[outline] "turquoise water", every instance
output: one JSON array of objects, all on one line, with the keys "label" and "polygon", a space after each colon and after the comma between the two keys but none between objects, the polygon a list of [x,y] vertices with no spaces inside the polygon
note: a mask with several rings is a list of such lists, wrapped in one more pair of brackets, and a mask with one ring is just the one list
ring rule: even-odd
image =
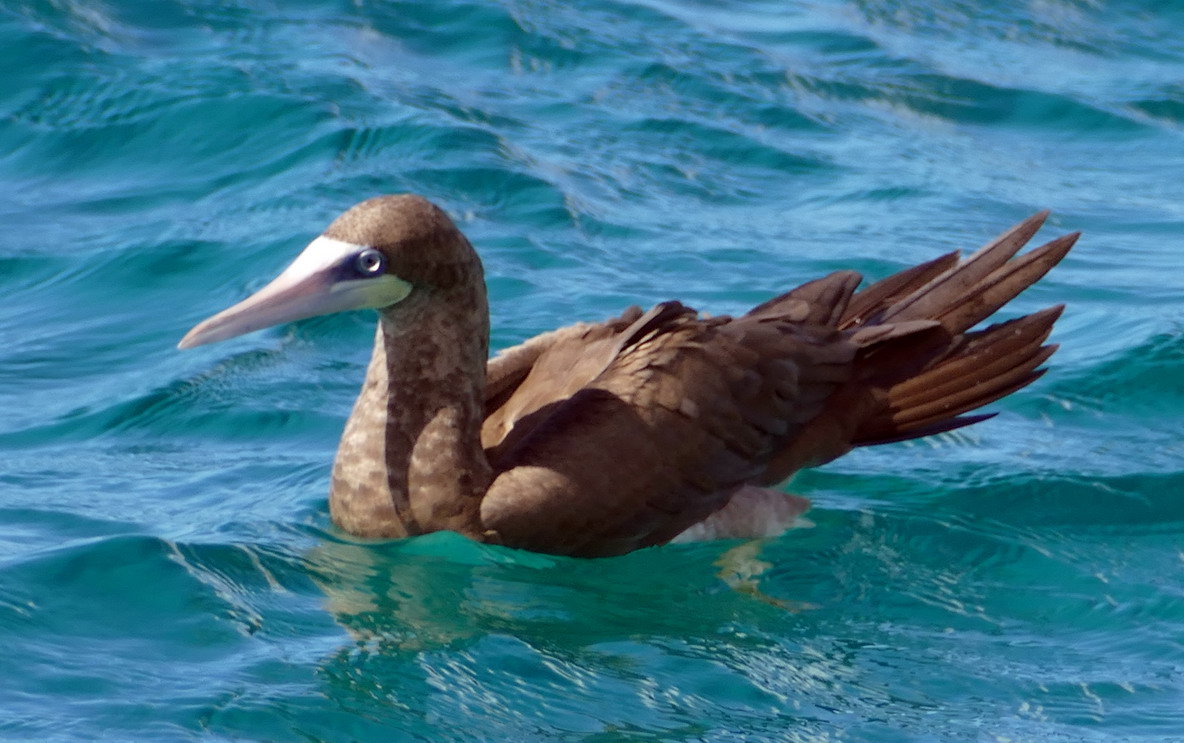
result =
[{"label": "turquoise water", "polygon": [[[1152,0],[708,2],[704,0],[435,2],[0,0],[0,669],[0,737],[8,740],[533,741],[1051,741],[1184,740],[1184,10],[1184,4]],[[261,286],[337,213],[365,196],[421,192],[449,209],[486,258],[497,348],[559,325],[673,297],[715,313],[736,312],[790,285],[845,266],[875,277],[957,247],[970,248],[1042,206],[1055,210],[1045,236],[1081,228],[1087,235],[1061,267],[1013,304],[1015,313],[1067,301],[1048,376],[1004,402],[991,422],[926,441],[860,451],[794,482],[814,502],[813,525],[763,545],[764,572],[740,587],[720,574],[753,568],[725,543],[667,547],[594,562],[480,547],[448,534],[378,545],[358,544],[331,528],[326,505],[328,467],[368,356],[373,317],[363,313],[311,320],[182,354],[173,345],[192,324]]]}]

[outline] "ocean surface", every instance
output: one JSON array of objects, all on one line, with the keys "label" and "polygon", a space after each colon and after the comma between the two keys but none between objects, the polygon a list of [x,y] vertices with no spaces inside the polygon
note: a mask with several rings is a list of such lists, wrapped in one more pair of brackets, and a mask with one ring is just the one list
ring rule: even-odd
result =
[{"label": "ocean surface", "polygon": [[[1184,741],[1184,5],[1174,0],[741,0],[350,2],[343,0],[0,0],[0,739],[18,741]],[[422,193],[451,212],[486,260],[497,349],[569,322],[608,318],[626,306],[676,298],[710,313],[736,313],[797,283],[846,267],[873,279],[955,248],[971,249],[1040,208],[1054,210],[1042,236],[1086,232],[1066,261],[1006,311],[1012,315],[1066,302],[1047,376],[992,408],[995,420],[928,440],[861,450],[793,481],[814,503],[809,526],[762,544],[700,542],[587,562],[476,545],[451,534],[369,545],[336,531],[325,505],[331,459],[367,362],[375,316],[364,312],[304,321],[184,353],[174,347],[188,327],[260,287],[345,208],[374,194]]]}]

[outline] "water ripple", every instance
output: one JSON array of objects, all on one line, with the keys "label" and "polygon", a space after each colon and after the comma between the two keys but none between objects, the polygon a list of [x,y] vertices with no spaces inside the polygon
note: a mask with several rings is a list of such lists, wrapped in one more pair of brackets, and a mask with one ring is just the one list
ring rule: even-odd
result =
[{"label": "water ripple", "polygon": [[[0,661],[21,670],[0,680],[0,730],[27,739],[486,740],[1096,740],[1169,738],[1180,729],[1182,468],[1181,388],[1184,210],[1179,184],[1184,58],[1178,5],[1160,0],[984,2],[605,0],[579,5],[548,0],[296,4],[53,0],[0,8],[0,42],[17,63],[0,76],[0,401]],[[1067,301],[1048,377],[996,406],[995,420],[926,441],[859,451],[794,483],[816,503],[807,528],[762,545],[683,545],[592,563],[516,553],[445,535],[378,545],[347,539],[330,525],[325,499],[334,447],[366,363],[373,315],[315,319],[180,355],[173,346],[187,327],[259,287],[346,206],[368,195],[420,190],[449,210],[485,257],[499,348],[571,320],[610,317],[626,305],[679,297],[712,313],[737,312],[805,279],[852,266],[872,279],[954,248],[968,248],[1044,205],[1055,209],[1050,231],[1086,230],[1067,261],[1013,306],[1017,313]]]}]

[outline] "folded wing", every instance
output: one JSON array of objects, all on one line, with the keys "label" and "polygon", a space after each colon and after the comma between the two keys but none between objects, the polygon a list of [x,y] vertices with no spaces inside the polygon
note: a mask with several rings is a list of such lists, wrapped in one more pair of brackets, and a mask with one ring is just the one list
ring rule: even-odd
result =
[{"label": "folded wing", "polygon": [[990,416],[963,415],[1032,382],[1054,348],[1043,344],[1061,308],[1054,308],[974,332],[968,330],[1034,282],[1063,257],[1078,236],[1068,235],[1015,259],[1016,253],[1043,223],[1043,212],[1020,224],[962,262],[955,253],[906,270],[856,292],[861,277],[848,270],[811,282],[758,306],[741,318],[705,318],[675,301],[643,313],[635,309],[608,323],[575,326],[541,336],[490,361],[484,444],[497,476],[482,502],[481,517],[493,540],[533,550],[587,556],[617,554],[666,541],[723,507],[741,486],[779,484],[800,468],[825,463],[855,447],[919,437],[973,423]]}]

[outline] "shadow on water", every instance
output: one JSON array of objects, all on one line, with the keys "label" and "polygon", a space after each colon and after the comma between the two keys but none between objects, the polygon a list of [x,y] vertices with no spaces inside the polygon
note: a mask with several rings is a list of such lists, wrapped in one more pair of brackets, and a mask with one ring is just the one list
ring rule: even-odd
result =
[{"label": "shadow on water", "polygon": [[[726,586],[716,577],[720,569],[714,564],[726,548],[717,544],[647,550],[617,558],[585,560],[537,554],[474,543],[457,535],[442,533],[391,543],[373,545],[327,539],[307,555],[317,583],[327,596],[326,606],[357,640],[393,650],[426,650],[461,645],[476,637],[504,632],[527,636],[546,644],[549,638],[578,637],[587,645],[628,633],[643,635],[678,635],[689,627],[716,628],[735,618],[729,606],[714,615],[702,613],[702,597],[725,594]],[[665,610],[653,612],[655,604]]]},{"label": "shadow on water", "polygon": [[[398,708],[431,718],[434,710],[517,735],[531,727],[553,727],[592,734],[614,729],[661,730],[667,739],[691,739],[712,727],[700,719],[706,710],[751,720],[791,713],[782,688],[811,686],[811,680],[840,677],[850,658],[821,651],[789,661],[784,651],[797,642],[777,639],[760,628],[785,630],[799,624],[796,614],[730,586],[720,578],[720,560],[736,542],[666,547],[610,559],[582,560],[533,554],[475,544],[455,535],[441,534],[374,546],[330,539],[311,549],[306,558],[316,584],[325,594],[325,606],[351,638],[321,661],[320,673],[332,697],[369,712]],[[772,663],[785,675],[770,685],[764,680]]]},{"label": "shadow on water", "polygon": [[[1152,712],[1147,729],[1159,729],[1179,695],[1162,680],[1174,651],[1170,636],[1184,620],[1184,605],[1167,602],[1157,589],[1164,566],[1131,566],[1116,535],[1144,545],[1169,539],[1173,529],[1152,525],[1168,514],[1112,520],[1104,503],[1066,523],[1051,504],[1080,500],[1072,483],[1028,487],[1017,481],[1008,502],[990,502],[975,490],[883,512],[816,510],[820,529],[797,531],[765,545],[759,588],[775,602],[736,590],[719,577],[736,542],[670,546],[605,560],[572,560],[482,546],[447,533],[375,546],[326,537],[303,557],[328,610],[349,638],[318,660],[318,674],[330,697],[365,719],[423,718],[437,732],[453,719],[485,727],[456,734],[459,739],[481,739],[482,734],[521,736],[542,730],[628,739],[627,731],[661,731],[662,740],[696,739],[721,728],[793,740],[846,730],[857,737],[973,734],[986,730],[1005,736],[1127,719],[1134,708]],[[1038,659],[1058,647],[1061,664],[1053,671]],[[1131,659],[1158,647],[1163,655],[1133,665]],[[1113,631],[1127,626],[1127,639],[1115,644]],[[1141,616],[1158,618],[1155,626],[1137,627]]]},{"label": "shadow on water", "polygon": [[[1173,635],[1184,623],[1184,607],[1157,589],[1170,566],[1130,564],[1131,545],[1171,540],[1171,534],[1130,519],[1099,533],[1106,510],[1089,511],[1072,525],[1030,502],[1026,525],[1002,518],[1013,506],[998,502],[994,511],[973,493],[933,498],[924,508],[909,497],[897,509],[827,508],[843,499],[824,490],[811,517],[818,525],[765,543],[759,555],[734,556],[746,543],[726,542],[668,546],[610,559],[576,560],[481,545],[449,533],[384,543],[358,543],[314,527],[282,527],[264,543],[176,543],[145,535],[81,539],[0,569],[0,624],[31,665],[20,684],[49,693],[64,683],[122,700],[101,716],[115,727],[153,719],[149,734],[175,727],[232,737],[316,740],[696,740],[737,729],[760,740],[808,740],[846,730],[856,740],[993,733],[1012,736],[1126,719],[1135,709],[1151,715],[1144,728],[1156,730],[1180,698],[1172,679]],[[742,569],[756,559],[767,564],[756,581],[766,601],[721,580],[721,565]],[[161,684],[160,654],[169,652],[177,679]],[[19,707],[27,732],[47,729]],[[1042,659],[1054,651],[1060,660],[1053,670]],[[58,647],[76,648],[65,661]]]}]

